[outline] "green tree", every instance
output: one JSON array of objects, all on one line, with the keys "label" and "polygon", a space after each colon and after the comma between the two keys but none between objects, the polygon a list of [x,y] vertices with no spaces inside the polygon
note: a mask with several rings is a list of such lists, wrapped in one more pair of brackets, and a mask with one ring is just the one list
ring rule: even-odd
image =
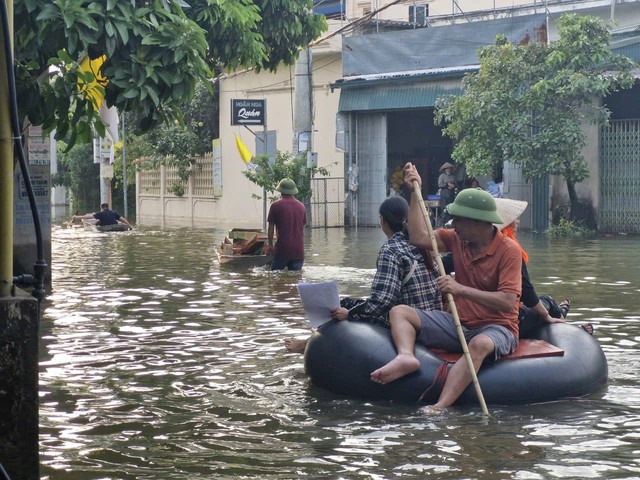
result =
[{"label": "green tree", "polygon": [[90,211],[96,211],[100,201],[99,181],[100,165],[93,163],[93,149],[92,144],[78,144],[68,150],[65,142],[59,142],[57,146],[58,162],[58,173],[52,177],[53,185],[66,187],[69,192],[74,208],[84,213]]},{"label": "green tree", "polygon": [[[14,4],[15,56],[19,110],[22,118],[49,131],[56,128],[56,139],[65,139],[70,147],[77,141],[90,142],[94,127],[102,136],[105,126],[99,121],[96,100],[87,96],[86,87],[79,87],[79,80],[89,86],[100,72],[109,82],[95,88],[102,93],[108,106],[116,106],[120,112],[136,112],[137,128],[142,132],[160,123],[182,118],[181,104],[186,103],[193,97],[198,81],[208,81],[214,68],[235,68],[240,66],[273,69],[281,62],[292,64],[299,48],[305,46],[327,28],[324,17],[312,13],[312,0],[191,0],[188,4],[183,1],[150,0],[143,2],[127,0],[16,0]],[[83,72],[78,64],[86,54],[92,59],[107,56],[99,72]]]},{"label": "green tree", "polygon": [[[133,210],[135,175],[137,169],[157,169],[161,163],[177,167],[182,180],[186,180],[191,172],[191,163],[195,157],[211,150],[211,139],[218,136],[218,115],[217,102],[213,93],[201,83],[196,86],[195,94],[191,102],[180,105],[180,109],[183,113],[183,123],[173,122],[160,125],[143,134],[137,135],[132,127],[136,122],[136,114],[128,113],[124,115],[125,129],[125,151],[127,162],[127,183],[129,202],[129,210]],[[88,196],[88,189],[93,188],[99,197],[98,182],[86,182],[90,176],[97,177],[99,173],[99,166],[92,163],[92,146],[88,144],[77,144],[65,153],[67,146],[64,142],[59,142],[60,173],[54,177],[55,184],[64,186],[69,189],[74,200],[79,199],[83,202],[81,208],[85,208],[85,200]],[[114,167],[114,207],[116,206],[123,188],[123,149],[116,147]],[[172,186],[176,193],[179,189],[180,185]]]},{"label": "green tree", "polygon": [[[252,161],[251,168],[243,171],[242,174],[255,184],[263,188],[269,195],[269,200],[274,200],[279,196],[275,194],[275,188],[283,178],[289,178],[295,181],[299,192],[294,196],[304,203],[310,199],[312,194],[311,185],[311,178],[317,174],[324,175],[328,175],[329,171],[323,167],[313,167],[307,168],[307,163],[306,156],[294,157],[291,153],[278,151],[274,162],[270,161],[269,156],[265,155],[258,155]],[[255,199],[261,197],[254,195]]]},{"label": "green tree", "polygon": [[505,161],[520,164],[526,181],[549,175],[563,176],[566,181],[572,214],[579,210],[575,185],[588,177],[589,171],[581,150],[587,144],[582,126],[587,122],[603,125],[609,121],[609,111],[598,102],[612,91],[632,87],[634,79],[630,71],[635,65],[629,58],[613,54],[609,46],[610,33],[606,25],[598,18],[571,14],[562,16],[558,22],[559,39],[549,44],[534,42],[519,45],[509,44],[504,36],[498,36],[494,45],[481,49],[479,53],[481,64],[479,72],[465,76],[463,83],[464,95],[457,97],[446,97],[437,102],[435,116],[438,123],[445,125],[443,133],[457,141],[452,156],[457,162],[465,164],[470,175],[490,174]]},{"label": "green tree", "polygon": [[[142,134],[126,129],[126,154],[129,167],[127,173],[129,183],[133,182],[135,169],[157,169],[162,164],[177,167],[181,183],[172,187],[176,193],[192,172],[194,158],[212,150],[211,140],[219,135],[218,119],[218,100],[216,95],[201,81],[196,87],[193,98],[190,102],[181,104],[179,109],[184,113],[182,122],[177,121],[161,124]],[[116,181],[122,180],[122,156],[120,151],[116,157],[115,166]],[[125,115],[126,125],[136,125],[136,115],[133,113]],[[136,161],[135,166],[132,160]]]}]

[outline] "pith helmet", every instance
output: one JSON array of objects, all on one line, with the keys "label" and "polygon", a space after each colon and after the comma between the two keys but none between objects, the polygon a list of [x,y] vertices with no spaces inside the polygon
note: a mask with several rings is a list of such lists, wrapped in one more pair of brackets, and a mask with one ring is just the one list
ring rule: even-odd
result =
[{"label": "pith helmet", "polygon": [[276,190],[286,195],[294,195],[298,193],[298,189],[294,181],[288,178],[285,178],[281,180],[276,188]]},{"label": "pith helmet", "polygon": [[503,220],[497,211],[496,203],[494,197],[487,192],[479,188],[469,188],[461,191],[456,197],[453,203],[449,204],[446,209],[451,216],[467,218],[495,224],[502,224]]}]

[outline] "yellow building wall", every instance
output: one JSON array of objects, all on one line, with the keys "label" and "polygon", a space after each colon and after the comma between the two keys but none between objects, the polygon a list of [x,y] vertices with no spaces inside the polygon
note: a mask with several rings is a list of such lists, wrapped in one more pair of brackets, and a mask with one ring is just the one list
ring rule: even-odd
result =
[{"label": "yellow building wall", "polygon": [[[293,148],[293,116],[295,105],[295,67],[282,66],[276,73],[248,71],[230,75],[219,82],[220,102],[220,131],[222,158],[222,193],[211,210],[211,215],[219,222],[239,227],[263,226],[264,201],[256,199],[254,195],[262,196],[262,191],[241,174],[246,167],[238,153],[235,141],[236,134],[254,155],[257,147],[254,132],[264,129],[260,127],[231,126],[231,99],[266,99],[267,119],[266,130],[275,131],[277,136],[277,150],[290,153]],[[342,77],[342,63],[338,36],[329,45],[319,45],[312,48],[313,68],[313,116],[314,120],[313,149],[318,155],[318,166],[328,168],[333,176],[343,176],[343,153],[335,148],[335,117],[338,110],[339,90],[331,93],[330,84]]]}]

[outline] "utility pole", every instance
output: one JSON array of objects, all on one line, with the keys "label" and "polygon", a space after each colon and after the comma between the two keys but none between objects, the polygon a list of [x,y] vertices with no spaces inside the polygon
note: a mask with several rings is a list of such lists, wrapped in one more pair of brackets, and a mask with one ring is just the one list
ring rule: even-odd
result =
[{"label": "utility pole", "polygon": [[122,132],[122,152],[123,174],[123,200],[124,204],[123,211],[123,216],[128,219],[128,209],[127,186],[127,174],[126,151],[125,126],[125,122],[124,113],[121,114]]},{"label": "utility pole", "polygon": [[301,51],[295,66],[295,86],[294,109],[294,128],[293,149],[294,155],[298,155],[308,151],[312,151],[312,117],[313,101],[312,68],[312,53],[310,48]]},{"label": "utility pole", "polygon": [[[7,69],[6,46],[4,42],[4,35],[0,35],[0,298],[9,296],[11,287],[13,283],[13,227],[14,223],[13,212],[14,203],[13,172],[13,136],[10,117],[8,73]],[[13,38],[13,0],[7,0],[6,5],[9,15],[9,38]],[[9,49],[13,50],[12,44]]]},{"label": "utility pole", "polygon": [[[312,52],[310,47],[300,52],[295,68],[295,86],[294,119],[293,152],[296,157],[306,153],[307,157],[307,168],[314,166],[315,156],[313,153],[313,90],[312,67]],[[305,207],[307,207],[307,223],[309,226],[313,225],[313,220],[309,203],[311,199],[305,199]]]}]

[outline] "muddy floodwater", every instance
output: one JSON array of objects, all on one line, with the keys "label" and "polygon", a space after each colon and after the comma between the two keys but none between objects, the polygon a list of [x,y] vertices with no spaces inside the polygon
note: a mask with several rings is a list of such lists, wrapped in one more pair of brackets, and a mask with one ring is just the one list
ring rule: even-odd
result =
[{"label": "muddy floodwater", "polygon": [[271,272],[262,268],[238,270],[217,264],[213,247],[223,239],[224,231],[143,229],[108,235],[58,227],[53,230],[52,292],[44,304],[40,351],[40,445],[42,478],[54,480],[123,479],[391,479],[432,477],[438,479],[640,479],[640,238],[624,236],[549,240],[545,235],[519,234],[530,257],[529,270],[538,292],[571,299],[570,322],[592,322],[609,363],[608,387],[586,398],[535,405],[501,407],[489,406],[492,416],[487,419],[477,407],[455,408],[443,416],[429,417],[412,406],[339,397],[313,387],[305,376],[301,355],[286,354],[281,341],[287,336],[307,336],[308,328],[296,287],[297,282],[339,281],[341,295],[366,296],[373,276],[377,251],[385,238],[379,228],[307,230],[305,268],[300,272]]}]

